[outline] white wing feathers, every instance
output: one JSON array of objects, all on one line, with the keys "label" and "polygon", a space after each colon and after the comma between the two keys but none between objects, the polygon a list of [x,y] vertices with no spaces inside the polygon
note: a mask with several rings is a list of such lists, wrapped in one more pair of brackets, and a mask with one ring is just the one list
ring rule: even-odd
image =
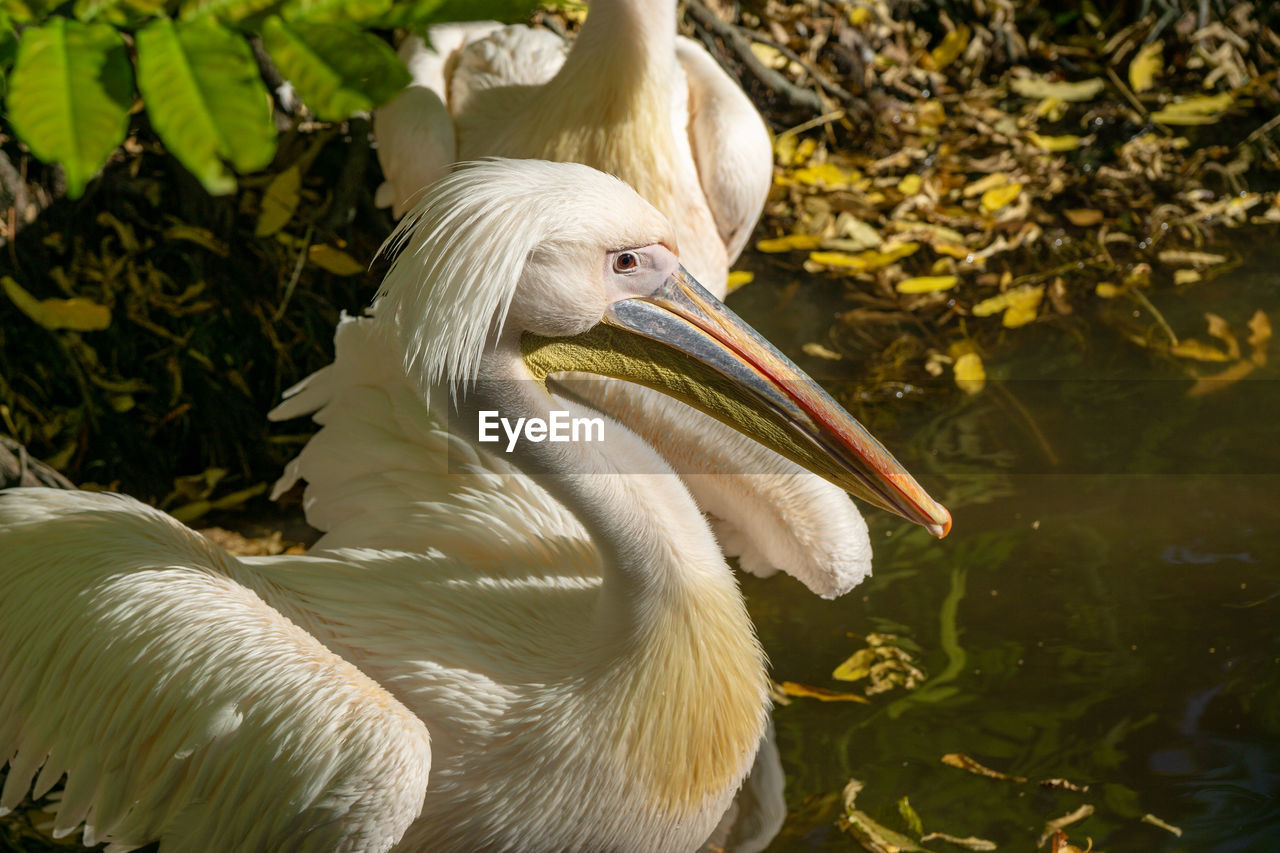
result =
[{"label": "white wing feathers", "polygon": [[676,52],[688,86],[688,132],[700,183],[732,264],[746,245],[765,202],[772,181],[772,148],[769,132],[760,115],[741,88],[719,65],[701,45],[681,36],[676,42]]},{"label": "white wing feathers", "polygon": [[0,811],[12,810],[33,786],[38,798],[65,774],[67,785],[58,805],[55,835],[70,834],[83,822],[86,845],[108,840],[117,851],[160,840],[166,851],[241,850],[387,851],[421,811],[431,759],[426,726],[380,686],[270,607],[241,579],[243,565],[163,514],[128,498],[44,489],[20,489],[0,495],[0,748],[10,765]]},{"label": "white wing feathers", "polygon": [[[440,424],[404,373],[402,355],[379,335],[372,319],[343,316],[335,334],[335,362],[288,391],[288,398],[268,415],[276,421],[312,413],[322,428],[290,464],[274,489],[277,496],[302,478],[308,483],[304,500],[308,523],[327,533],[312,547],[312,552],[351,547],[369,547],[424,553],[439,551],[459,560],[492,564],[497,573],[506,565],[519,566],[519,553],[544,554],[549,542],[558,541],[556,547],[582,551],[584,556],[570,565],[593,565],[593,546],[578,520],[542,489],[496,457],[482,457]],[[507,554],[501,561],[493,562],[494,553]]]}]

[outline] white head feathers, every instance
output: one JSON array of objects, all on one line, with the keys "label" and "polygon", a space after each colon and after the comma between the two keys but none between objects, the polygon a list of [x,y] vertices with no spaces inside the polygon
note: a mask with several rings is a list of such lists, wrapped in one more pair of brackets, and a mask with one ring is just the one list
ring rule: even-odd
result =
[{"label": "white head feathers", "polygon": [[[394,322],[406,353],[406,366],[430,387],[443,382],[455,390],[473,380],[487,341],[502,330],[519,286],[540,286],[535,298],[587,307],[597,298],[604,308],[601,281],[605,252],[672,240],[670,226],[651,206],[622,181],[580,164],[525,160],[488,159],[464,164],[430,187],[384,245],[383,252],[403,248],[393,262],[380,291],[375,312],[379,320]],[[581,275],[553,276],[535,283],[521,280],[529,261],[532,257],[553,258],[550,267],[580,270]],[[560,255],[573,262],[554,263]]]}]

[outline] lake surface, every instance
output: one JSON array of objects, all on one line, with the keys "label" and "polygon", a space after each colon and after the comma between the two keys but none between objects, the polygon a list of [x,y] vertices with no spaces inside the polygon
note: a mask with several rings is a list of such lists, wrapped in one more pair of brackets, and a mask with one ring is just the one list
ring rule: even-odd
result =
[{"label": "lake surface", "polygon": [[[872,697],[870,705],[797,698],[773,711],[787,786],[788,821],[770,850],[858,850],[834,824],[848,779],[864,782],[857,807],[893,830],[907,831],[897,803],[906,796],[928,831],[987,838],[1008,849],[1032,850],[1046,822],[1091,803],[1093,815],[1066,828],[1075,844],[1113,851],[1280,851],[1280,356],[1273,341],[1270,363],[1236,384],[1193,398],[1188,364],[1170,364],[1102,327],[1082,339],[1045,324],[1013,331],[1008,355],[988,357],[989,386],[980,395],[911,394],[871,428],[954,514],[954,532],[941,543],[878,510],[866,510],[876,548],[874,577],[841,600],[822,602],[789,577],[743,580],[776,679],[860,693],[866,683],[833,681],[831,671],[876,631],[899,635],[929,679],[911,691],[897,689]],[[1150,296],[1176,330],[1208,341],[1202,312],[1213,311],[1231,322],[1244,345],[1245,324],[1257,308],[1280,321],[1280,276],[1274,250],[1211,282]],[[794,354],[805,341],[821,341],[842,303],[839,285],[805,276],[791,299],[785,275],[765,273],[731,300],[740,314]],[[1025,783],[986,778],[941,763],[947,753],[963,753],[996,770],[1027,778]],[[1040,786],[1049,777],[1089,786],[1085,793]],[[1148,812],[1184,830],[1181,838],[1140,819]],[[931,851],[963,849],[932,840]],[[824,366],[796,355],[808,370]]]}]

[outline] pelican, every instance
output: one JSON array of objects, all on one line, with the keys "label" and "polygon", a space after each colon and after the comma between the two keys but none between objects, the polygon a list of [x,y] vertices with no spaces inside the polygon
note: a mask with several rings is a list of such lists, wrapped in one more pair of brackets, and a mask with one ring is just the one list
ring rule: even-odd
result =
[{"label": "pelican", "polygon": [[592,0],[588,16],[571,48],[550,31],[487,22],[440,25],[429,30],[430,49],[418,37],[407,39],[400,49],[414,79],[398,97],[374,114],[374,133],[385,180],[378,197],[399,216],[409,209],[419,191],[443,175],[453,161],[495,156],[581,162],[622,178],[667,216],[674,227],[685,266],[716,295],[723,299],[729,267],[744,247],[764,205],[773,174],[769,130],[743,91],[698,43],[676,36],[676,0]]},{"label": "pelican", "polygon": [[[739,256],[762,209],[772,175],[769,130],[744,93],[699,44],[676,36],[675,0],[595,0],[573,47],[546,30],[486,23],[445,24],[430,29],[430,49],[414,37],[401,46],[414,82],[373,117],[378,155],[387,179],[378,196],[399,215],[457,159],[491,155],[581,162],[624,179],[668,218],[686,268],[717,297],[724,298],[729,264]],[[711,516],[723,549],[747,571],[764,576],[781,569],[826,599],[842,595],[870,573],[871,551],[863,518],[841,490],[682,403],[643,388],[569,378],[563,384],[640,432],[681,474],[699,506]],[[430,437],[413,421],[394,414],[417,406],[413,385],[402,369],[400,354],[354,320],[346,320],[337,331],[335,363],[296,386],[268,417],[279,420],[314,414],[322,429],[276,484],[276,496],[305,479],[307,522],[325,533],[315,548],[362,546],[423,549],[435,529],[418,523],[424,516],[413,480],[422,475],[414,447]],[[395,399],[379,409],[347,404],[370,390]]]},{"label": "pelican", "polygon": [[[710,833],[752,760],[767,714],[765,662],[735,582],[710,528],[683,484],[651,446],[617,420],[606,421],[607,441],[486,443],[481,425],[487,417],[548,421],[600,415],[546,381],[562,373],[588,371],[672,394],[844,488],[945,536],[951,518],[867,432],[807,377],[699,285],[678,263],[671,224],[621,181],[577,164],[492,160],[463,167],[440,182],[396,233],[403,248],[388,272],[370,323],[352,327],[393,342],[418,390],[418,408],[390,413],[429,429],[435,466],[416,483],[437,536],[431,550],[333,549],[322,555],[235,558],[159,511],[122,496],[30,488],[0,493],[0,746],[9,765],[0,812],[66,778],[54,830],[124,850],[159,840],[162,850],[417,851],[692,850]],[[371,392],[351,405],[387,406]]]}]

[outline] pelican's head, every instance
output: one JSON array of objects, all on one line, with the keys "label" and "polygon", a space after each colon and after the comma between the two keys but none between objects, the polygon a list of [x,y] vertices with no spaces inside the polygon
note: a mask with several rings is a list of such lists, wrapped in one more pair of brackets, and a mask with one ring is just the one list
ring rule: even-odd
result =
[{"label": "pelican's head", "polygon": [[587,372],[641,384],[669,394],[721,421],[851,493],[943,536],[950,529],[951,517],[868,432],[809,377],[696,282],[679,263],[672,228],[663,216],[623,182],[579,164],[521,160],[487,160],[464,165],[433,186],[388,242],[405,247],[387,274],[376,315],[395,320],[407,352],[407,367],[429,387],[444,383],[457,392],[476,376],[484,356],[503,340],[518,339],[520,357],[535,380],[566,372]]}]

